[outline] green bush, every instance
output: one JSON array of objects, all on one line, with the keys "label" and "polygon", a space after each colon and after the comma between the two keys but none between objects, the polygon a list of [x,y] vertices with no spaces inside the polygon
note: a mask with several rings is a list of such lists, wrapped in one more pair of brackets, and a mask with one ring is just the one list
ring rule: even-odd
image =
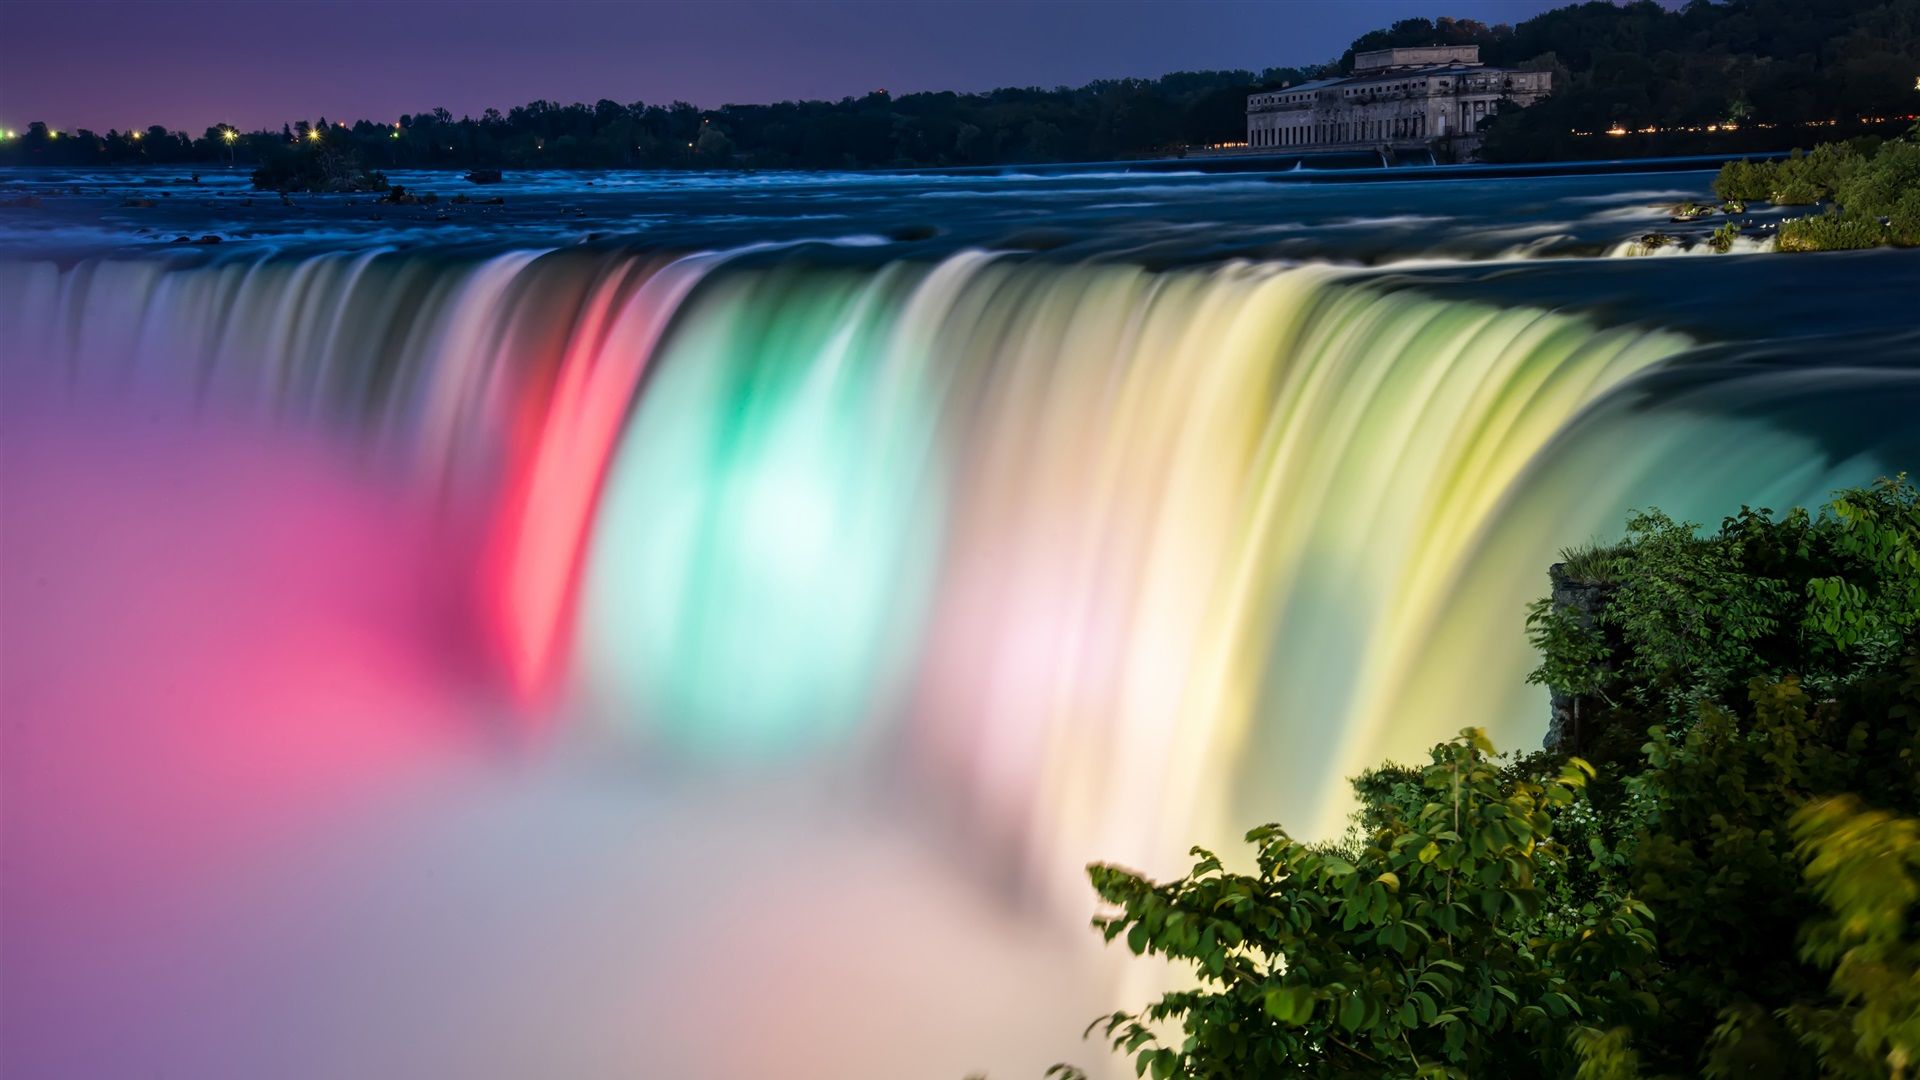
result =
[{"label": "green bush", "polygon": [[1830,208],[1826,213],[1793,219],[1782,223],[1778,235],[1778,249],[1787,252],[1812,252],[1862,249],[1877,247],[1889,241],[1888,229],[1875,217]]},{"label": "green bush", "polygon": [[1774,166],[1769,163],[1756,163],[1741,160],[1728,162],[1721,168],[1713,184],[1713,190],[1717,197],[1726,202],[1768,201],[1772,196],[1774,184]]},{"label": "green bush", "polygon": [[1863,169],[1867,158],[1850,143],[1818,145],[1810,154],[1796,149],[1788,158],[1777,162],[1752,163],[1743,160],[1725,163],[1716,178],[1712,188],[1722,201],[1770,201],[1778,205],[1808,205],[1831,199]]},{"label": "green bush", "polygon": [[1836,200],[1850,212],[1878,217],[1890,216],[1905,193],[1920,189],[1920,142],[1893,141],[1884,144],[1874,156],[1849,172],[1835,190]]},{"label": "green bush", "polygon": [[1783,172],[1776,179],[1770,198],[1773,203],[1780,206],[1790,206],[1813,205],[1830,196],[1831,192],[1821,187],[1807,176]]},{"label": "green bush", "polygon": [[1090,869],[1106,911],[1095,922],[1109,939],[1192,966],[1199,986],[1095,1022],[1143,1074],[1200,1077],[1902,1077],[1920,1057],[1920,491],[1903,477],[1840,493],[1821,514],[1743,509],[1710,534],[1652,511],[1632,518],[1624,543],[1573,552],[1584,588],[1603,592],[1597,619],[1575,619],[1548,603],[1535,606],[1532,635],[1544,654],[1538,680],[1594,703],[1594,725],[1613,728],[1594,762],[1540,755],[1501,766],[1477,730],[1436,748],[1423,769],[1385,767],[1358,778],[1356,824],[1342,845],[1304,846],[1273,825],[1254,830],[1258,872],[1232,875],[1204,850],[1190,875],[1161,885],[1112,866]]},{"label": "green bush", "polygon": [[1920,246],[1920,185],[1902,194],[1889,214],[1889,234],[1893,243],[1900,246]]},{"label": "green bush", "polygon": [[[1637,985],[1654,958],[1649,911],[1632,898],[1608,895],[1574,908],[1559,903],[1544,887],[1566,855],[1552,835],[1557,817],[1580,801],[1591,769],[1576,759],[1544,775],[1498,765],[1483,734],[1473,729],[1437,748],[1413,784],[1405,776],[1369,805],[1378,823],[1351,852],[1305,846],[1274,825],[1253,830],[1258,872],[1231,874],[1205,849],[1188,877],[1162,885],[1109,865],[1090,868],[1094,887],[1112,910],[1095,921],[1109,941],[1123,937],[1134,954],[1157,954],[1192,965],[1202,988],[1170,992],[1138,1014],[1121,1012],[1097,1021],[1115,1047],[1156,1078],[1272,1076],[1509,1076],[1572,1073],[1588,1058],[1619,1053],[1590,1018],[1653,1015],[1658,1004]],[[1165,1045],[1154,1029],[1178,1022],[1186,1039]]]},{"label": "green bush", "polygon": [[[1789,158],[1775,163],[1726,162],[1714,180],[1714,192],[1730,206],[1752,199],[1766,199],[1777,205],[1810,205],[1832,199],[1840,212],[1791,220],[1781,225],[1778,247],[1784,251],[1826,251],[1874,247],[1890,242],[1902,246],[1920,246],[1920,127],[1907,137],[1889,141],[1867,138],[1816,147],[1812,153],[1794,152]],[[1732,246],[1732,236],[1721,229],[1708,242],[1717,252]]]},{"label": "green bush", "polygon": [[[1821,692],[1862,674],[1888,670],[1920,629],[1920,490],[1904,476],[1838,494],[1818,516],[1797,508],[1777,518],[1766,509],[1743,508],[1710,534],[1653,510],[1629,517],[1624,543],[1603,550],[1611,589],[1597,621],[1622,654],[1602,689],[1606,698],[1656,713],[1652,722],[1686,723],[1702,700],[1730,705],[1745,701],[1750,678],[1795,676]],[[1560,684],[1548,673],[1548,665],[1561,660],[1559,648],[1535,635],[1544,660],[1535,678],[1553,688],[1582,692]],[[1581,653],[1562,668],[1588,667],[1590,643],[1567,646]]]}]

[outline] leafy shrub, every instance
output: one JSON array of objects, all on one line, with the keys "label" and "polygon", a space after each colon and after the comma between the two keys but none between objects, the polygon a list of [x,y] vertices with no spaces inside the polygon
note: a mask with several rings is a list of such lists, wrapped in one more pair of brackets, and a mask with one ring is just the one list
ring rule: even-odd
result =
[{"label": "leafy shrub", "polygon": [[1889,216],[1906,192],[1920,190],[1920,142],[1893,141],[1883,145],[1877,154],[1849,172],[1835,190],[1836,200],[1850,212],[1877,217]]},{"label": "leafy shrub", "polygon": [[[1546,776],[1498,767],[1484,734],[1471,728],[1434,751],[1406,807],[1391,799],[1372,804],[1379,821],[1355,850],[1343,852],[1301,844],[1275,825],[1254,829],[1258,872],[1231,874],[1205,849],[1188,876],[1162,885],[1109,865],[1090,868],[1094,887],[1112,911],[1095,920],[1109,941],[1123,937],[1134,954],[1156,954],[1193,966],[1201,989],[1170,992],[1138,1014],[1120,1012],[1096,1021],[1115,1046],[1156,1078],[1189,1077],[1417,1075],[1443,1077],[1571,1072],[1588,1055],[1619,1054],[1618,1042],[1583,1018],[1649,1015],[1658,1005],[1635,984],[1654,959],[1649,911],[1632,898],[1610,895],[1576,909],[1552,905],[1541,884],[1565,855],[1552,836],[1557,815],[1580,801],[1591,769],[1575,758]],[[1187,1037],[1178,1046],[1162,1044],[1153,1025],[1178,1022]]]},{"label": "leafy shrub", "polygon": [[1738,223],[1728,221],[1717,227],[1707,242],[1711,249],[1720,253],[1725,253],[1731,250],[1735,241],[1742,234]]},{"label": "leafy shrub", "polygon": [[1713,187],[1715,194],[1724,201],[1770,201],[1778,205],[1809,205],[1835,198],[1842,186],[1850,183],[1867,161],[1867,157],[1849,143],[1822,144],[1809,153],[1796,150],[1787,158],[1777,162],[1752,163],[1745,160],[1726,163],[1716,177]]},{"label": "leafy shrub", "polygon": [[1770,198],[1775,205],[1786,206],[1814,205],[1830,195],[1828,191],[1820,187],[1807,177],[1782,173],[1775,183]]},{"label": "leafy shrub", "polygon": [[[1709,536],[1654,510],[1630,517],[1624,544],[1605,550],[1608,576],[1616,581],[1598,620],[1619,642],[1620,657],[1605,689],[1609,699],[1664,710],[1658,722],[1688,722],[1700,701],[1739,703],[1752,676],[1794,676],[1822,691],[1860,674],[1885,670],[1902,654],[1920,625],[1920,490],[1903,476],[1839,493],[1818,516],[1797,508],[1777,518],[1767,509],[1744,508]],[[1592,667],[1584,656],[1562,657],[1559,646],[1535,636],[1544,664],[1536,673],[1547,686],[1575,692],[1547,673],[1550,663],[1569,668]]]},{"label": "leafy shrub", "polygon": [[1713,192],[1722,200],[1728,202],[1766,201],[1772,197],[1774,182],[1774,167],[1769,163],[1754,163],[1743,160],[1727,162],[1720,170],[1713,184]]},{"label": "leafy shrub", "polygon": [[1920,246],[1920,184],[1902,194],[1889,214],[1889,237],[1894,244],[1907,247]]},{"label": "leafy shrub", "polygon": [[1888,241],[1888,230],[1878,219],[1865,215],[1830,208],[1827,213],[1793,219],[1782,223],[1778,235],[1778,250],[1792,252],[1812,252],[1865,249],[1880,246]]},{"label": "leafy shrub", "polygon": [[[1920,490],[1902,477],[1838,494],[1820,514],[1743,509],[1710,535],[1653,511],[1633,517],[1623,544],[1572,553],[1582,591],[1602,593],[1598,618],[1570,618],[1567,608],[1537,603],[1530,630],[1544,654],[1538,681],[1589,697],[1629,749],[1587,762],[1542,755],[1500,766],[1478,730],[1435,748],[1425,768],[1383,767],[1354,782],[1362,806],[1342,846],[1305,846],[1272,825],[1253,830],[1258,872],[1231,875],[1205,850],[1190,875],[1161,885],[1112,866],[1089,871],[1108,911],[1095,920],[1108,939],[1194,967],[1199,986],[1096,1021],[1119,1051],[1156,1077],[1712,1077],[1903,1077],[1920,1057]],[[1160,1041],[1171,1024],[1185,1035],[1177,1044]]]}]

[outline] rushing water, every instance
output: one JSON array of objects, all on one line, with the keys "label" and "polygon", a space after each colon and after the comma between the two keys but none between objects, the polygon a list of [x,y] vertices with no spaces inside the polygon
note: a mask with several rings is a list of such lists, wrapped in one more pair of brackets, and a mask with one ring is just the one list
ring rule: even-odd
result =
[{"label": "rushing water", "polygon": [[[1520,619],[1560,546],[1611,534],[1637,505],[1707,520],[1747,503],[1788,506],[1920,461],[1919,267],[1910,253],[1657,260],[1516,257],[1612,251],[1705,181],[1688,173],[1280,185],[1258,176],[600,178],[592,190],[546,177],[511,188],[498,217],[335,199],[263,206],[209,180],[203,206],[119,207],[153,177],[8,177],[43,194],[0,222],[0,339],[6,379],[4,897],[6,1054],[25,1069],[101,1073],[152,1062],[197,1075],[951,1075],[1101,1058],[1073,1036],[1126,985],[1081,927],[1090,858],[1173,872],[1194,841],[1228,848],[1249,823],[1280,819],[1305,836],[1340,832],[1347,775],[1476,724],[1521,747],[1545,728]],[[225,237],[218,247],[170,243],[174,230]]]}]

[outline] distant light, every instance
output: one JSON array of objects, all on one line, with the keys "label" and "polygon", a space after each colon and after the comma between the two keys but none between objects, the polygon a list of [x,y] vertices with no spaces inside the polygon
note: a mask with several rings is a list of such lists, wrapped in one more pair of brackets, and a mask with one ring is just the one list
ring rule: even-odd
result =
[{"label": "distant light", "polygon": [[222,137],[224,141],[230,144],[234,142],[238,136],[237,130],[230,128],[223,129]]},{"label": "distant light", "polygon": [[137,141],[144,137],[142,132],[135,131],[131,133],[131,138],[136,141]]},{"label": "distant light", "polygon": [[323,137],[319,128],[310,128],[307,134],[308,141],[318,141]]},{"label": "distant light", "polygon": [[390,138],[395,139],[400,138],[400,133],[397,129],[391,133]]}]

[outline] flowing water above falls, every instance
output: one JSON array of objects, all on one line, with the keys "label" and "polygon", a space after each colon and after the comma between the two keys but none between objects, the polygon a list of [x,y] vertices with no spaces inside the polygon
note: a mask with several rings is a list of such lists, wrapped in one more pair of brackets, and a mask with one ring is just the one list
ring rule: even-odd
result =
[{"label": "flowing water above falls", "polygon": [[[114,257],[0,264],[0,332],[12,387],[87,415],[234,427],[237,447],[295,446],[338,460],[425,531],[377,577],[392,592],[418,560],[457,627],[453,644],[383,646],[426,683],[453,686],[471,736],[526,760],[564,754],[642,764],[644,790],[704,777],[723,790],[817,776],[908,822],[926,851],[954,854],[995,896],[1077,924],[1088,903],[1079,867],[1094,858],[1174,871],[1192,842],[1226,847],[1251,823],[1280,819],[1301,835],[1334,836],[1344,826],[1346,776],[1475,724],[1520,747],[1544,729],[1544,703],[1526,689],[1522,611],[1560,546],[1614,533],[1626,508],[1658,503],[1683,516],[1819,500],[1830,488],[1913,463],[1912,426],[1862,421],[1850,440],[1780,428],[1770,412],[1782,399],[1911,401],[1911,369],[1777,368],[1701,348],[1697,335],[1480,289],[1315,265],[1239,262],[1155,269],[1116,260],[1069,262],[971,249],[925,258],[879,259],[858,244],[679,254],[583,249],[462,256],[371,251],[302,257],[270,254],[192,264]],[[256,521],[231,535],[179,550],[246,548]],[[639,846],[700,826],[675,818]],[[381,557],[356,540],[339,565]]]}]

